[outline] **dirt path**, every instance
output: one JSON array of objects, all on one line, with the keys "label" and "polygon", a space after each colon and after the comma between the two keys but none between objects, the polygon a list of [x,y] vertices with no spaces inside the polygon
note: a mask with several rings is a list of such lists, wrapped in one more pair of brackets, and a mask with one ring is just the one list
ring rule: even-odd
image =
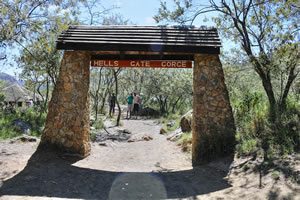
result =
[{"label": "dirt path", "polygon": [[[258,188],[258,176],[240,172],[236,170],[236,174],[228,169],[235,165],[230,158],[214,162],[204,166],[192,168],[189,155],[182,152],[176,144],[166,140],[166,136],[158,134],[160,127],[149,120],[125,120],[122,129],[128,129],[131,133],[131,139],[135,142],[106,141],[106,147],[93,142],[91,155],[84,159],[79,160],[42,151],[35,152],[39,142],[15,142],[11,144],[7,141],[0,143],[0,199],[119,199],[227,199],[277,199],[277,197],[287,197],[287,199],[298,199],[297,192],[292,188],[285,186],[276,187],[272,179],[264,179],[264,189]],[[145,137],[153,139],[148,141],[144,140]]]}]

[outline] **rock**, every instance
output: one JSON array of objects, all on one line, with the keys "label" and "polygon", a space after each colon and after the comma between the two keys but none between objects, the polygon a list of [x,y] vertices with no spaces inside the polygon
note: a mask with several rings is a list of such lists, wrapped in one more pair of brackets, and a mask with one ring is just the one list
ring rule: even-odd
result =
[{"label": "rock", "polygon": [[19,141],[24,142],[36,142],[37,140],[37,138],[36,137],[24,135],[24,136],[19,137],[15,138],[10,141],[11,144]]},{"label": "rock", "polygon": [[139,112],[139,115],[142,116],[153,116],[153,117],[161,115],[160,114],[160,112],[150,107],[146,106],[142,108],[141,108]]},{"label": "rock", "polygon": [[174,121],[172,122],[167,123],[168,128],[169,127],[171,127],[175,126],[175,122]]},{"label": "rock", "polygon": [[153,138],[149,136],[143,136],[143,138],[142,139],[146,141],[154,140],[153,139]]},{"label": "rock", "polygon": [[27,135],[28,135],[30,130],[31,130],[31,125],[25,120],[20,118],[18,119],[17,119],[12,122],[12,126],[14,126],[16,130],[17,131],[22,134]]},{"label": "rock", "polygon": [[132,134],[133,133],[128,130],[129,129],[124,129],[123,132],[124,133],[128,134]]},{"label": "rock", "polygon": [[99,143],[99,146],[106,146],[108,145],[104,142]]},{"label": "rock", "polygon": [[168,137],[167,136],[167,140],[174,141],[176,141],[180,136],[184,134],[184,131],[183,133],[181,129],[176,129],[173,133],[173,134]]},{"label": "rock", "polygon": [[145,141],[149,141],[154,139],[153,138],[149,136],[144,136],[141,138],[132,138],[126,141],[130,143],[131,142]]},{"label": "rock", "polygon": [[180,125],[182,132],[190,132],[192,129],[191,125],[192,123],[192,110],[187,113],[181,118]]},{"label": "rock", "polygon": [[167,133],[167,131],[165,129],[161,128],[160,130],[160,134],[162,134],[163,135]]}]

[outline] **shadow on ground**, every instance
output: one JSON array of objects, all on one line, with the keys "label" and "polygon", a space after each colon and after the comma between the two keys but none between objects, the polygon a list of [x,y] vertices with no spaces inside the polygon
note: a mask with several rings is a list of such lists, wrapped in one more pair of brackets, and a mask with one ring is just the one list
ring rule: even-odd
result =
[{"label": "shadow on ground", "polygon": [[[97,199],[158,199],[194,197],[201,194],[205,194],[225,189],[231,186],[223,179],[226,175],[228,171],[219,171],[205,166],[184,171],[168,172],[161,172],[157,173],[153,172],[146,173],[136,172],[120,172],[104,171],[85,168],[81,168],[71,165],[79,160],[72,158],[64,158],[52,152],[48,152],[38,149],[32,156],[24,170],[12,178],[4,182],[0,188],[0,195],[35,196],[57,197],[64,198]],[[228,162],[228,170],[230,164]]]}]

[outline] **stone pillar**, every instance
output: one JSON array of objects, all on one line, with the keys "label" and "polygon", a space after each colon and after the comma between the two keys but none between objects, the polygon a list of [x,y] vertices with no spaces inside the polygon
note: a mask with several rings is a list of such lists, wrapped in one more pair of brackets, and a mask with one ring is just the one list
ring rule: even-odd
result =
[{"label": "stone pillar", "polygon": [[193,88],[194,92],[193,101],[192,136],[193,137],[192,146],[192,161],[194,166],[208,162],[215,158],[231,154],[234,150],[235,140],[235,128],[231,105],[230,105],[228,93],[224,80],[224,73],[218,55],[198,54],[194,56],[193,83]]},{"label": "stone pillar", "polygon": [[51,146],[58,149],[63,152],[73,154],[82,157],[88,156],[91,150],[89,129],[90,130],[89,108],[90,100],[89,94],[90,72],[90,57],[87,52],[79,51],[65,51],[58,79],[50,102],[44,131],[41,140],[41,146],[45,146],[47,147]]}]

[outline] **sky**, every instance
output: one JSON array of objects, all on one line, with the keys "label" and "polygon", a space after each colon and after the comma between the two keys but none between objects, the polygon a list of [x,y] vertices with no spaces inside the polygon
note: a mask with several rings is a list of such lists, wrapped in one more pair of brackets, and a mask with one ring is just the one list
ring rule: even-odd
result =
[{"label": "sky", "polygon": [[[113,10],[114,13],[120,13],[125,19],[129,19],[134,25],[157,25],[157,24],[152,17],[157,14],[160,6],[160,0],[102,0],[103,6],[107,8],[114,6],[119,8]],[[9,52],[9,58],[7,63],[0,63],[0,72],[4,72],[9,74],[13,76],[17,75],[22,71],[16,67],[16,63],[12,62],[13,58],[12,53]],[[199,26],[203,25],[212,26],[212,23],[204,23],[202,18],[200,18],[195,21],[194,25]],[[174,0],[167,0],[167,4],[168,3],[172,2]],[[12,52],[16,52],[16,50],[12,50]],[[168,4],[169,5],[174,5],[172,4]]]}]

